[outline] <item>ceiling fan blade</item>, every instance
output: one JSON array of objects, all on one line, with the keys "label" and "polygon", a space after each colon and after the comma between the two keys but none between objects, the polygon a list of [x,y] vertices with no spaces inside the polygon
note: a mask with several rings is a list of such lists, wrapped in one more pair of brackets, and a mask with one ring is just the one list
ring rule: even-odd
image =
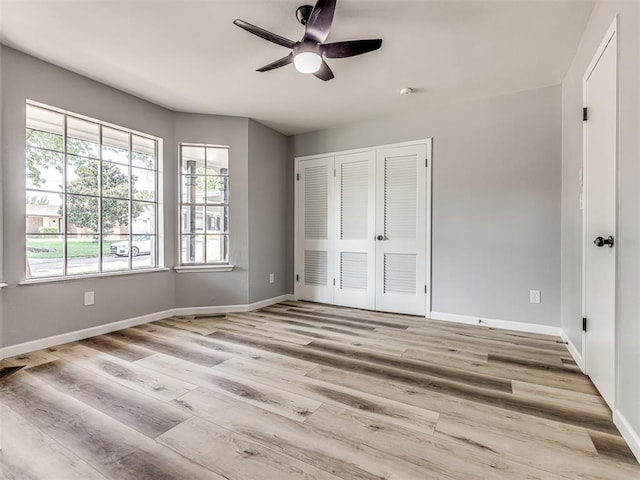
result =
[{"label": "ceiling fan blade", "polygon": [[296,42],[268,31],[260,27],[251,24],[239,19],[237,19],[232,22],[237,26],[259,37],[271,42],[282,46],[288,48],[293,48]]},{"label": "ceiling fan blade", "polygon": [[370,52],[379,49],[382,43],[382,39],[368,39],[366,40],[344,41],[343,42],[329,43],[321,45],[322,51],[327,58],[342,58],[355,56]]},{"label": "ceiling fan blade", "polygon": [[285,66],[293,62],[293,53],[291,53],[287,56],[273,62],[256,70],[259,72],[264,72],[268,71]]},{"label": "ceiling fan blade", "polygon": [[325,41],[328,36],[332,23],[336,5],[336,0],[318,0],[315,5],[306,24],[304,40],[311,40],[317,43],[321,43]]},{"label": "ceiling fan blade", "polygon": [[324,81],[326,81],[330,80],[334,78],[334,75],[332,71],[326,62],[323,59],[320,69],[313,75],[320,79]]}]

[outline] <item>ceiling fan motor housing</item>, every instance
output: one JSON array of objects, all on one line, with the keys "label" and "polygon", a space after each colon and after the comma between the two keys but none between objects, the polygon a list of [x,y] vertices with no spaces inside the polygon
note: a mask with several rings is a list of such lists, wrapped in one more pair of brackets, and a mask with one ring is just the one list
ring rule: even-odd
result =
[{"label": "ceiling fan motor housing", "polygon": [[306,52],[310,52],[318,54],[320,56],[322,56],[322,51],[321,47],[318,43],[308,40],[302,40],[304,41],[297,42],[292,49],[294,56],[299,53]]},{"label": "ceiling fan motor housing", "polygon": [[296,17],[300,24],[301,23],[305,27],[307,23],[313,9],[313,6],[307,5],[303,5],[299,7],[298,7],[296,11]]}]

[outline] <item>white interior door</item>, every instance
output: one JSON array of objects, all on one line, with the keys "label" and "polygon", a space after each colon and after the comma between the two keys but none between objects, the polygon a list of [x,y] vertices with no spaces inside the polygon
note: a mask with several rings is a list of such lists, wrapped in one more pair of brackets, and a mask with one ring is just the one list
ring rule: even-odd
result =
[{"label": "white interior door", "polygon": [[336,271],[335,304],[373,310],[375,306],[375,178],[375,151],[371,151],[335,156],[335,196],[337,205],[335,231],[337,235],[335,246],[334,271]]},{"label": "white interior door", "polygon": [[[617,47],[615,27],[611,29],[584,77],[584,98],[588,116],[584,126],[584,235],[584,279],[585,313],[587,321],[585,363],[586,371],[610,407],[614,408],[615,400],[615,311],[616,253],[615,239],[616,231],[616,168],[617,146]],[[610,236],[613,240],[613,245],[606,244]]]},{"label": "white interior door", "polygon": [[376,310],[421,315],[425,315],[426,301],[426,177],[427,148],[425,144],[380,149],[377,151],[376,225],[376,294],[375,298]]},{"label": "white interior door", "polygon": [[298,207],[297,259],[296,264],[298,273],[296,293],[300,299],[325,303],[334,303],[334,298],[333,278],[334,280],[332,242],[334,237],[333,228],[334,204],[333,183],[334,157],[329,157],[310,160],[300,161],[298,168]]}]

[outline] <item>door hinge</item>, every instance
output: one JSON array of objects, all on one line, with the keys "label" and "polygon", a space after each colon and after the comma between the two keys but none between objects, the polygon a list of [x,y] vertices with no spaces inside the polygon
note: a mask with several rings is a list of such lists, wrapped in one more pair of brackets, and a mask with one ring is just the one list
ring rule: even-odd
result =
[{"label": "door hinge", "polygon": [[428,159],[425,159],[425,167],[428,167]]},{"label": "door hinge", "polygon": [[335,277],[333,280],[333,286],[337,285],[336,284]]},{"label": "door hinge", "polygon": [[424,293],[427,294],[427,285],[425,285],[424,288]]},{"label": "door hinge", "polygon": [[300,175],[298,172],[296,175],[296,180],[299,181],[300,179]]},{"label": "door hinge", "polygon": [[583,107],[583,121],[587,121],[588,119],[588,109],[587,107]]},{"label": "door hinge", "polygon": [[335,178],[336,174],[336,169],[334,169],[333,171],[333,175]]},{"label": "door hinge", "polygon": [[299,276],[300,275],[296,274],[296,282],[299,282]]},{"label": "door hinge", "polygon": [[582,329],[585,333],[587,330],[587,319],[588,318],[584,317],[582,319]]}]

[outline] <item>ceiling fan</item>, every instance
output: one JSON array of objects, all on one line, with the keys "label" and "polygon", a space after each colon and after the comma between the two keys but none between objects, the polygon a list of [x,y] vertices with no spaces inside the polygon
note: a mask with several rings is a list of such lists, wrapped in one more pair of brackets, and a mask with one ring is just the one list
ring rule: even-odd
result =
[{"label": "ceiling fan", "polygon": [[370,52],[379,49],[382,43],[382,39],[371,39],[347,41],[331,43],[324,43],[328,36],[333,20],[337,0],[317,0],[315,6],[305,5],[299,7],[296,11],[297,20],[306,28],[302,40],[296,42],[239,19],[233,20],[235,25],[263,39],[290,49],[290,53],[286,56],[256,70],[262,72],[268,71],[294,63],[294,65],[299,72],[311,74],[325,81],[332,79],[334,75],[324,58],[341,58],[350,57]]}]

